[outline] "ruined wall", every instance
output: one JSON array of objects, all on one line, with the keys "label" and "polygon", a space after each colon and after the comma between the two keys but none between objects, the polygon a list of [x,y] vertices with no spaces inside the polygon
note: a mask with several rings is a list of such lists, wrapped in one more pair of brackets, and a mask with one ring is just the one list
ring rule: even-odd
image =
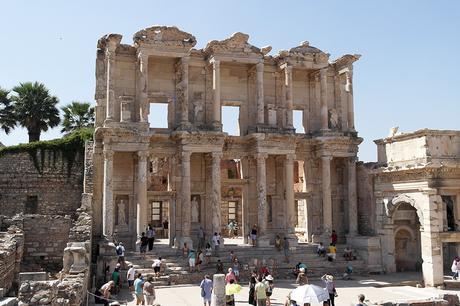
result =
[{"label": "ruined wall", "polygon": [[22,231],[18,228],[13,226],[9,228],[7,232],[0,232],[0,288],[3,288],[6,294],[17,286],[18,279],[18,275],[20,270],[20,264],[22,257],[24,238]]},{"label": "ruined wall", "polygon": [[361,162],[357,164],[357,188],[358,210],[358,230],[359,234],[369,236],[375,234],[375,205],[374,194],[373,177],[371,173],[372,168],[375,166],[375,163],[367,163],[365,164]]},{"label": "ruined wall", "polygon": [[81,194],[83,190],[83,157],[78,154],[69,172],[68,169],[68,163],[60,151],[43,151],[38,150],[35,161],[28,152],[12,153],[6,153],[0,157],[0,211],[2,215],[12,216],[18,213],[34,213],[48,215],[59,215],[74,214],[76,209],[80,206]]}]

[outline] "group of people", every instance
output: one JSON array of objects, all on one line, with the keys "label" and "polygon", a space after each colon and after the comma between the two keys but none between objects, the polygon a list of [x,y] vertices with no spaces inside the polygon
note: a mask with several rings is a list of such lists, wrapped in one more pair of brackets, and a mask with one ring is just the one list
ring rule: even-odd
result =
[{"label": "group of people", "polygon": [[[333,230],[330,237],[331,241],[329,245],[326,250],[326,248],[321,241],[317,248],[317,252],[318,256],[327,257],[327,261],[332,261],[336,260],[337,250],[336,246],[338,238],[337,234],[336,234],[335,230]],[[345,247],[343,256],[347,261],[351,261],[355,259],[357,258],[353,255],[353,250],[348,246]]]}]

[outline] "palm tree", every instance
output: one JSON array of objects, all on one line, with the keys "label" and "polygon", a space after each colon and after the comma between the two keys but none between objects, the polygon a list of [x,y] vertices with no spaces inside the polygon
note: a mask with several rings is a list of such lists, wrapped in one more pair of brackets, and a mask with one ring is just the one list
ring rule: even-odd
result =
[{"label": "palm tree", "polygon": [[67,134],[73,132],[82,128],[90,128],[94,126],[94,108],[87,102],[82,102],[74,101],[70,104],[61,108],[64,113],[63,122],[62,121],[63,129],[60,131]]},{"label": "palm tree", "polygon": [[10,91],[0,88],[0,129],[1,129],[7,134],[13,129],[16,124],[16,120],[14,119],[13,110],[13,106],[12,106],[10,98],[8,96]]},{"label": "palm tree", "polygon": [[50,95],[49,91],[44,84],[36,82],[35,83],[28,82],[24,83],[20,83],[20,85],[13,88],[14,95],[10,98],[13,102],[13,110],[15,119],[18,124],[28,130],[29,142],[39,141],[41,132],[46,131],[50,128],[58,126],[60,122],[59,111],[56,105],[58,102],[58,98],[54,96]]}]

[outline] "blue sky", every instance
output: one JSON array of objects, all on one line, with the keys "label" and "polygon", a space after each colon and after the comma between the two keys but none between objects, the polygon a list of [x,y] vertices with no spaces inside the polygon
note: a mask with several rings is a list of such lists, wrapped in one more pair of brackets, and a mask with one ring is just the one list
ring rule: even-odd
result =
[{"label": "blue sky", "polygon": [[[399,126],[402,133],[423,128],[460,130],[460,1],[218,1],[5,1],[1,2],[0,35],[1,43],[0,70],[0,87],[10,88],[21,82],[37,80],[44,83],[60,99],[62,106],[74,100],[94,102],[94,67],[97,39],[107,33],[121,33],[125,43],[131,43],[133,34],[138,30],[155,24],[174,25],[196,36],[198,42],[197,47],[203,47],[209,40],[226,38],[236,31],[248,33],[252,44],[258,46],[273,45],[273,52],[297,46],[301,41],[307,40],[313,45],[331,54],[331,60],[345,53],[358,53],[364,56],[355,64],[354,83],[356,127],[364,141],[360,148],[360,160],[376,161],[376,149],[372,140],[385,137],[392,126]],[[0,132],[0,142],[9,145],[27,141],[27,131],[18,129],[9,135]],[[59,137],[59,127],[41,135],[43,139]]]}]

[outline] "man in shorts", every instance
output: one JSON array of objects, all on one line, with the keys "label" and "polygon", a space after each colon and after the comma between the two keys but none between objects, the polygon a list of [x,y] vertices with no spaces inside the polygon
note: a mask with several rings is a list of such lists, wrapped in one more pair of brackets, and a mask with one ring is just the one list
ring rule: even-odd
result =
[{"label": "man in shorts", "polygon": [[138,273],[137,276],[136,280],[134,282],[134,290],[136,298],[136,305],[142,305],[144,304],[143,287],[144,282],[142,277],[141,273]]},{"label": "man in shorts", "polygon": [[157,277],[161,276],[160,275],[161,265],[162,258],[160,256],[159,258],[154,260],[152,266],[154,270],[156,278]]},{"label": "man in shorts", "polygon": [[203,299],[204,305],[205,306],[206,306],[207,303],[208,305],[209,306],[211,305],[211,298],[213,286],[212,280],[211,282],[209,275],[205,275],[200,285],[201,291],[201,295]]},{"label": "man in shorts", "polygon": [[133,291],[133,287],[135,278],[135,270],[133,265],[131,264],[127,273],[127,275],[128,287],[130,291]]},{"label": "man in shorts", "polygon": [[195,270],[196,254],[195,250],[191,249],[188,254],[189,264],[189,272],[194,272]]}]

